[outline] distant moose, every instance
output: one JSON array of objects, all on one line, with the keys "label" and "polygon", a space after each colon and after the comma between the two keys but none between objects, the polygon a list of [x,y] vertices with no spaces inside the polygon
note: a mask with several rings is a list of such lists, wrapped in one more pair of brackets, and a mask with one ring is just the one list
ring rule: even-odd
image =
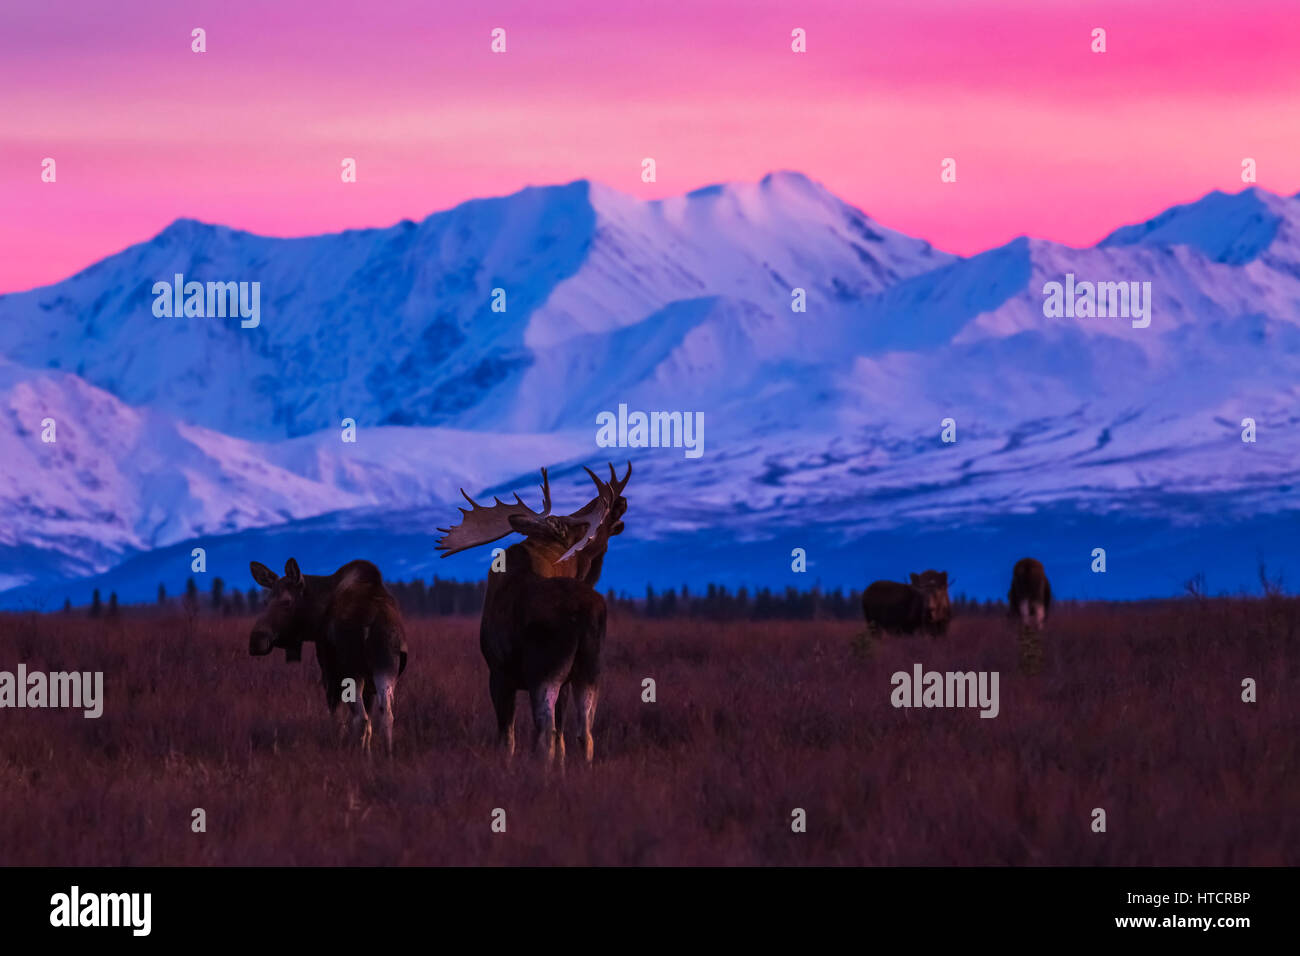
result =
[{"label": "distant moose", "polygon": [[1014,565],[1011,585],[1008,594],[1008,613],[1011,618],[1020,618],[1020,632],[1018,640],[1021,670],[1029,674],[1037,674],[1042,668],[1045,657],[1041,635],[1052,600],[1051,589],[1043,565],[1035,559],[1023,558]]},{"label": "distant moose", "polygon": [[1023,627],[1041,631],[1051,606],[1052,597],[1051,588],[1043,566],[1037,559],[1023,558],[1015,564],[1010,588],[1008,593],[1009,617],[1019,617]]},{"label": "distant moose", "polygon": [[489,689],[498,724],[498,738],[508,757],[515,751],[514,718],[517,691],[524,690],[529,695],[535,732],[534,749],[550,765],[558,745],[560,762],[564,761],[564,712],[570,693],[577,709],[578,737],[588,762],[594,758],[592,730],[599,691],[600,655],[606,631],[606,604],[596,589],[610,537],[622,533],[627,503],[622,493],[631,476],[631,463],[620,480],[611,464],[607,483],[588,467],[597,495],[579,510],[567,516],[552,515],[547,469],[541,469],[542,510],[534,513],[516,493],[513,504],[496,499],[494,506],[480,506],[461,489],[470,506],[457,526],[438,529],[444,533],[437,546],[445,557],[519,532],[525,538],[504,551],[504,568],[490,571],[480,629],[480,647],[489,669]]},{"label": "distant moose", "polygon": [[873,582],[863,594],[862,602],[864,615],[869,631],[876,636],[882,631],[901,634],[911,634],[922,631],[933,636],[940,636],[946,633],[951,617],[947,572],[928,570],[919,574],[911,573],[910,583],[882,580]]},{"label": "distant moose", "polygon": [[330,575],[303,575],[296,560],[290,558],[281,577],[259,562],[250,562],[253,579],[269,592],[262,614],[255,621],[249,640],[250,655],[268,656],[276,646],[284,649],[287,661],[300,661],[303,642],[315,642],[329,712],[334,714],[344,695],[344,681],[353,681],[348,728],[365,752],[370,749],[373,722],[381,726],[387,754],[392,755],[395,690],[397,679],[407,665],[407,648],[403,623],[394,597],[385,589],[380,571],[374,564],[363,560],[349,562]]}]

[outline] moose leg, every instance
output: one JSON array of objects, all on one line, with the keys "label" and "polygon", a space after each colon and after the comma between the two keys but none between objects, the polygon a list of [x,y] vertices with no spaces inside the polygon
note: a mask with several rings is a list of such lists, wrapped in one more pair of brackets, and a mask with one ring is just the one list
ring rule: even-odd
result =
[{"label": "moose leg", "polygon": [[395,692],[395,678],[390,675],[375,675],[372,685],[374,691],[366,696],[374,698],[368,707],[371,726],[378,725],[383,737],[386,753],[390,758],[393,753],[393,732],[394,718],[393,707]]},{"label": "moose leg", "polygon": [[514,723],[516,700],[516,689],[504,676],[495,671],[490,671],[489,689],[498,724],[498,741],[509,759],[513,754],[515,747],[515,736]]},{"label": "moose leg", "polygon": [[591,763],[594,753],[594,742],[592,731],[598,696],[598,686],[594,683],[574,684],[573,691],[577,720],[578,741],[582,747],[587,762]]},{"label": "moose leg", "polygon": [[336,741],[340,746],[345,741],[347,717],[340,717],[339,706],[342,700],[342,680],[335,663],[330,646],[321,640],[316,642],[316,655],[320,667],[323,690],[331,722],[335,729]]},{"label": "moose leg", "polygon": [[555,749],[555,708],[561,684],[557,681],[551,681],[537,685],[529,691],[535,729],[534,748],[536,753],[543,757],[547,767],[553,760]]},{"label": "moose leg", "polygon": [[555,739],[560,766],[563,768],[565,757],[564,720],[567,704],[570,694],[570,683],[565,683],[560,688],[556,698],[554,714]]},{"label": "moose leg", "polygon": [[340,683],[323,674],[323,681],[327,706],[337,739],[336,743],[341,746],[346,738],[348,721],[346,715],[340,716],[339,707],[342,696]]},{"label": "moose leg", "polygon": [[365,677],[354,677],[356,688],[356,697],[349,702],[351,716],[349,724],[349,731],[353,741],[359,738],[363,752],[369,750],[371,738],[371,724],[366,711],[365,700],[366,683]]}]

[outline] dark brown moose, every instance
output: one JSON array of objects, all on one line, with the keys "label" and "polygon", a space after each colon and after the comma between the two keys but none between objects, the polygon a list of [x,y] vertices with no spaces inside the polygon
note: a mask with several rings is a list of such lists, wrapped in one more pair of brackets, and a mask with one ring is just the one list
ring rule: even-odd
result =
[{"label": "dark brown moose", "polygon": [[564,710],[570,694],[577,709],[578,737],[588,762],[594,757],[592,729],[598,698],[601,650],[606,630],[606,604],[596,588],[610,536],[622,533],[627,503],[622,493],[631,476],[631,463],[620,481],[611,463],[608,483],[587,468],[598,494],[579,510],[567,516],[552,515],[548,473],[542,468],[542,511],[532,512],[516,494],[514,503],[499,501],[488,507],[478,505],[461,489],[471,509],[462,509],[462,522],[444,532],[437,546],[446,556],[517,533],[525,538],[504,551],[504,569],[490,571],[480,629],[480,647],[489,669],[489,688],[498,723],[499,740],[508,755],[514,753],[514,716],[517,691],[529,694],[535,731],[534,748],[550,764],[558,745],[560,760],[564,760]]},{"label": "dark brown moose", "polygon": [[304,575],[293,558],[288,560],[282,577],[257,561],[249,564],[254,580],[269,591],[263,611],[254,624],[249,641],[250,655],[266,656],[276,647],[284,648],[287,661],[300,661],[303,642],[315,642],[329,713],[334,714],[345,695],[345,681],[352,680],[348,702],[351,714],[348,727],[354,739],[359,739],[363,750],[370,750],[373,722],[380,725],[388,755],[393,749],[393,709],[397,679],[406,667],[407,651],[404,628],[396,602],[384,586],[380,570],[369,561],[353,560],[330,575]]},{"label": "dark brown moose", "polygon": [[928,570],[920,574],[910,574],[910,583],[881,580],[874,582],[866,589],[862,599],[864,616],[869,630],[905,634],[921,631],[938,636],[946,633],[951,616],[947,572]]},{"label": "dark brown moose", "polygon": [[1020,619],[1023,628],[1041,632],[1051,606],[1051,588],[1043,566],[1037,559],[1023,558],[1015,564],[1010,588],[1008,594],[1009,616]]}]

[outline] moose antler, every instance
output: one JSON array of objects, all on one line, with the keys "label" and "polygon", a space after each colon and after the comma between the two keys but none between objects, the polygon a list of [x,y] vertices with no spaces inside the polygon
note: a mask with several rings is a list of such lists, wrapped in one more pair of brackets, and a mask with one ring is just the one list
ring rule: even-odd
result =
[{"label": "moose antler", "polygon": [[[596,486],[598,495],[570,517],[585,519],[592,511],[603,507],[607,509],[612,508],[615,501],[619,498],[630,479],[631,471],[631,463],[629,462],[626,474],[620,481],[617,477],[614,466],[610,464],[610,481],[606,482],[597,476],[590,468],[584,467]],[[608,497],[608,503],[602,507],[601,502]]]},{"label": "moose antler", "polygon": [[615,475],[614,467],[611,462],[609,465],[611,476],[610,484],[616,497],[622,493],[627,484],[630,479],[632,468],[630,460],[627,465],[627,469],[624,478],[619,481]]},{"label": "moose antler", "polygon": [[[573,545],[559,558],[559,562],[563,562],[581,550],[592,541],[606,516],[613,507],[618,494],[610,484],[602,481],[591,469],[583,466],[597,487],[598,495],[581,509],[568,517],[568,521],[585,523],[586,529],[583,537]],[[617,480],[611,463],[611,480]]]},{"label": "moose antler", "polygon": [[543,509],[538,513],[527,507],[516,492],[516,503],[503,502],[498,498],[494,498],[495,504],[488,507],[477,504],[462,488],[461,492],[472,507],[468,510],[460,508],[463,518],[459,524],[451,528],[437,528],[444,534],[436,546],[444,558],[461,551],[497,540],[513,532],[509,519],[513,516],[544,517],[550,514],[551,502],[547,469],[541,468],[542,481]]},{"label": "moose antler", "polygon": [[589,468],[584,467],[596,486],[598,494],[580,510],[569,516],[568,520],[586,523],[586,531],[583,538],[571,547],[560,559],[562,561],[572,556],[585,547],[592,541],[609,512],[614,510],[615,506],[630,478],[632,465],[629,461],[624,477],[620,480],[617,476],[613,464],[609,463],[610,479],[608,483],[601,479]]}]

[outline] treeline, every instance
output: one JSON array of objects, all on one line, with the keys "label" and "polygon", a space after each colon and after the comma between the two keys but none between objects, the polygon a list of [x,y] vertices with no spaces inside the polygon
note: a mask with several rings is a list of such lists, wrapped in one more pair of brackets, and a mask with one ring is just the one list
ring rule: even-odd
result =
[{"label": "treeline", "polygon": [[[156,601],[152,604],[130,604],[132,614],[146,613],[155,610],[173,614],[178,611],[190,615],[239,616],[258,612],[264,603],[264,591],[255,585],[242,592],[239,588],[227,588],[222,578],[215,577],[206,593],[200,590],[194,578],[188,579],[183,594],[174,597],[169,595],[164,584],[158,584]],[[428,585],[421,578],[410,582],[385,582],[387,586],[397,599],[404,613],[416,616],[438,616],[478,614],[482,608],[486,587],[485,582],[461,582],[435,578]],[[116,593],[110,593],[106,602],[99,589],[94,589],[89,606],[81,609],[92,618],[110,618],[118,616],[121,611]],[[75,612],[70,598],[64,600],[63,611],[69,615]]]},{"label": "treeline", "polygon": [[[860,590],[824,590],[816,586],[806,590],[790,587],[782,589],[740,587],[734,591],[723,585],[710,583],[696,593],[688,585],[660,590],[648,585],[643,597],[635,597],[627,592],[605,591],[605,598],[611,613],[656,619],[681,617],[711,620],[764,620],[858,619],[862,615]],[[448,581],[435,578],[429,585],[422,580],[387,583],[406,615],[417,616],[476,615],[482,610],[486,586],[485,581],[471,582]],[[952,601],[954,614],[1005,613],[1005,602],[980,602],[959,594]]]},{"label": "treeline", "polygon": [[[644,598],[633,599],[625,594],[606,593],[606,599],[611,608],[620,612],[651,619],[681,617],[711,620],[769,620],[858,619],[862,618],[861,591],[856,589],[845,592],[842,588],[826,590],[816,586],[806,590],[788,586],[783,589],[741,587],[731,591],[724,585],[710,583],[701,592],[693,592],[688,585],[659,591],[648,585]],[[952,600],[954,614],[985,613],[1005,613],[1005,602],[970,600],[963,593]]]},{"label": "treeline", "polygon": [[428,585],[421,578],[408,582],[386,582],[386,586],[392,592],[404,614],[423,617],[432,616],[477,615],[482,611],[486,589],[486,581],[468,582],[441,579],[435,576]]},{"label": "treeline", "polygon": [[[627,592],[605,591],[605,599],[611,613],[656,619],[677,617],[713,620],[765,620],[858,619],[862,616],[861,591],[837,589],[827,591],[815,586],[806,590],[790,587],[775,590],[766,587],[752,590],[746,587],[730,590],[727,586],[711,583],[694,593],[688,585],[659,591],[648,585],[644,597],[634,597]],[[478,615],[482,609],[486,588],[486,581],[466,582],[443,580],[435,577],[429,585],[420,579],[409,582],[387,582],[404,613],[411,616]],[[1005,613],[1006,602],[970,600],[963,593],[952,600],[954,614]]]},{"label": "treeline", "polygon": [[[156,601],[153,605],[141,603],[129,605],[132,614],[138,614],[154,609],[174,614],[178,610],[191,616],[206,614],[222,616],[238,616],[257,611],[263,603],[262,589],[255,587],[248,588],[246,592],[236,588],[227,588],[222,578],[214,577],[206,593],[201,592],[194,578],[188,579],[183,594],[177,597],[170,597],[164,584],[158,584]],[[116,618],[122,611],[116,592],[111,592],[105,602],[99,588],[92,591],[91,601],[84,611],[92,618]],[[65,598],[63,608],[65,615],[75,612],[70,598]]]},{"label": "treeline", "polygon": [[[696,592],[687,585],[660,590],[648,585],[643,597],[610,590],[604,594],[611,613],[654,619],[678,617],[711,620],[769,620],[858,619],[862,616],[861,591],[814,587],[805,590],[789,586],[783,589],[741,587],[733,590],[724,585],[710,583]],[[434,577],[430,583],[420,579],[385,583],[406,615],[414,617],[479,615],[486,593],[486,581],[464,582]],[[176,598],[169,597],[164,585],[159,584],[155,609],[191,615],[239,616],[258,612],[264,599],[261,588],[226,588],[221,578],[214,578],[207,593],[201,593],[194,579],[188,579],[184,593]],[[980,601],[959,593],[952,600],[953,615],[1000,614],[1006,611],[1005,601]],[[92,617],[116,617],[120,612],[116,593],[111,593],[106,604],[96,588],[87,612]],[[150,605],[133,605],[133,614],[149,609]],[[70,599],[64,603],[64,613],[73,613]]]}]

